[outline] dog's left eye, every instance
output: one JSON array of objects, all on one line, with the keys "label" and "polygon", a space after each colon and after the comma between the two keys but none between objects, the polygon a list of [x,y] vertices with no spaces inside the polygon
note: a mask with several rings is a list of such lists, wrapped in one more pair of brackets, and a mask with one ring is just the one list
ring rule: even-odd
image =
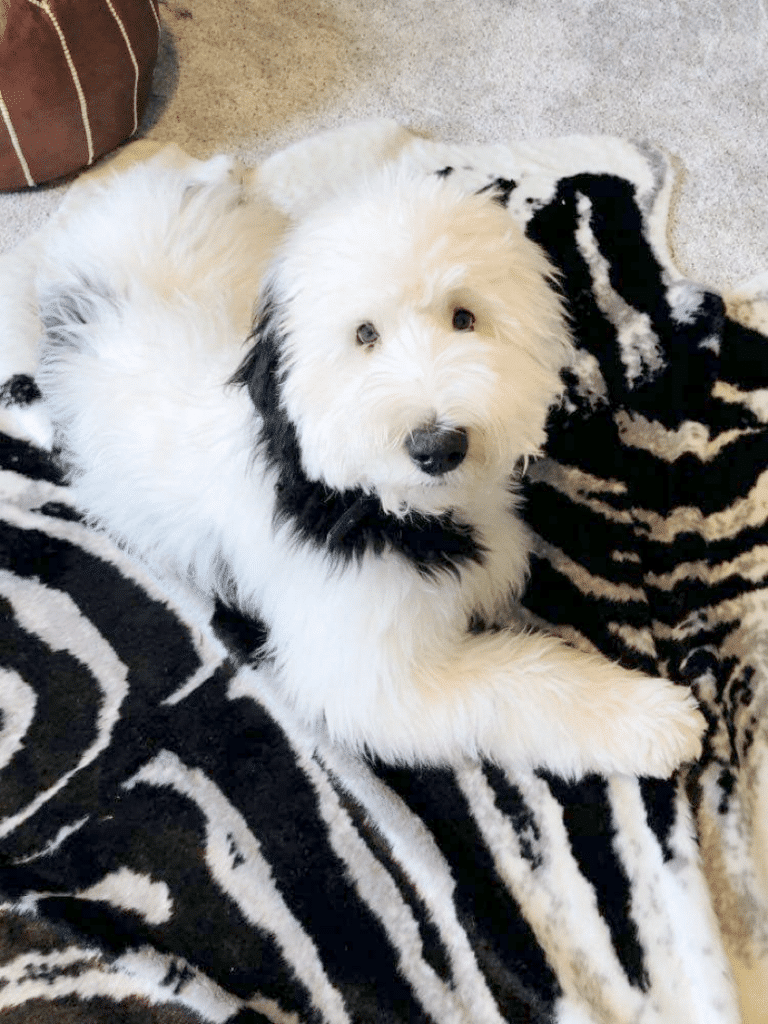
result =
[{"label": "dog's left eye", "polygon": [[475,316],[471,311],[462,307],[460,307],[454,310],[452,322],[453,328],[458,331],[469,331],[473,330],[475,323]]},{"label": "dog's left eye", "polygon": [[369,348],[373,346],[379,339],[379,333],[371,322],[364,322],[357,327],[356,334],[356,341],[362,346]]}]

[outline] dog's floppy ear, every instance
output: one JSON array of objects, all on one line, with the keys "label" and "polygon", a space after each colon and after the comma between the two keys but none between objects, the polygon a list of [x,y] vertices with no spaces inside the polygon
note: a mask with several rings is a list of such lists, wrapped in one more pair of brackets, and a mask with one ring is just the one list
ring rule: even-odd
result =
[{"label": "dog's floppy ear", "polygon": [[239,368],[230,380],[231,384],[247,387],[252,401],[261,419],[259,438],[265,457],[274,466],[279,466],[284,473],[289,468],[293,476],[301,476],[299,446],[295,425],[290,422],[281,401],[281,388],[285,374],[282,358],[285,340],[284,315],[282,304],[275,295],[273,290],[268,288],[263,294],[249,339],[251,347]]},{"label": "dog's floppy ear", "polygon": [[248,353],[230,380],[230,384],[247,387],[255,406],[265,419],[270,419],[278,412],[280,383],[282,378],[281,357],[284,336],[281,309],[273,294],[267,291],[258,306],[251,332],[247,340],[250,345]]}]

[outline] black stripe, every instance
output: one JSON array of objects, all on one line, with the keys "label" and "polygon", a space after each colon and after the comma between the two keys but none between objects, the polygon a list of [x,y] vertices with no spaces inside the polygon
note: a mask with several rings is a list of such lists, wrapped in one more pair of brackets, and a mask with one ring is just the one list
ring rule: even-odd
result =
[{"label": "black stripe", "polygon": [[[140,783],[129,790],[116,789],[92,809],[95,817],[61,850],[43,859],[40,866],[62,891],[75,891],[97,883],[106,874],[126,867],[167,885],[174,909],[169,921],[151,925],[138,915],[108,904],[74,898],[43,900],[43,912],[47,920],[66,923],[75,935],[113,953],[146,945],[201,966],[207,977],[234,995],[246,1000],[256,991],[278,1001],[288,1013],[293,1011],[302,1019],[312,1019],[311,1001],[307,990],[282,955],[272,933],[253,924],[230,896],[223,891],[201,855],[206,846],[204,817],[194,801],[164,785]],[[184,977],[172,972],[165,982],[171,993],[186,982]],[[21,891],[26,887],[44,889],[25,878]]]},{"label": "black stripe", "polygon": [[273,1024],[268,1018],[259,1012],[251,1008],[242,1008],[234,1016],[227,1018],[225,1024]]},{"label": "black stripe", "polygon": [[[636,532],[633,524],[607,519],[601,512],[575,501],[542,480],[526,487],[524,513],[527,520],[541,537],[558,548],[581,565],[591,574],[618,584],[640,585],[642,578],[642,568],[636,561],[615,559],[611,554],[615,551],[630,554],[636,553],[637,543]],[[600,501],[604,500],[600,493],[592,496]],[[597,535],[601,539],[599,544],[594,542]]]},{"label": "black stripe", "polygon": [[[725,318],[723,325],[720,356],[720,379],[733,384],[747,392],[768,387],[768,360],[766,356],[766,335],[736,322],[729,318]],[[760,422],[748,410],[742,410],[741,415],[745,417],[747,422]]]},{"label": "black stripe", "polygon": [[38,793],[54,784],[64,773],[75,768],[84,751],[95,739],[97,732],[96,718],[101,700],[101,689],[86,666],[67,651],[51,649],[44,641],[21,626],[15,618],[12,607],[0,595],[0,664],[18,674],[34,692],[36,703],[32,720],[20,747],[3,770],[3,782],[0,788],[0,817],[11,815],[31,801]]},{"label": "black stripe", "polygon": [[664,861],[666,864],[674,858],[674,853],[670,845],[670,837],[677,820],[679,810],[677,789],[666,780],[644,778],[639,780],[639,786],[646,813],[646,821],[654,833],[661,848]]},{"label": "black stripe", "polygon": [[526,802],[520,789],[511,782],[505,772],[493,765],[483,765],[484,774],[495,795],[495,802],[500,811],[509,821],[513,827],[519,843],[522,856],[535,868],[540,867],[543,863],[543,858],[539,849],[542,839],[539,827],[533,810]]},{"label": "black stripe", "polygon": [[53,456],[28,442],[0,433],[0,470],[12,471],[23,475],[35,480],[44,480],[56,484],[62,484],[64,480],[64,474],[57,464]]},{"label": "black stripe", "polygon": [[0,566],[26,578],[37,578],[46,585],[68,594],[80,611],[108,641],[118,658],[129,668],[131,680],[148,703],[159,701],[177,689],[201,664],[190,629],[164,602],[152,599],[140,585],[122,573],[115,565],[93,555],[74,543],[48,535],[41,529],[21,529],[6,522],[0,524]]},{"label": "black stripe", "polygon": [[479,966],[502,1014],[507,1020],[543,1024],[552,1023],[554,1003],[561,994],[560,985],[521,909],[497,874],[490,853],[451,771],[435,769],[412,770],[392,767],[377,761],[376,772],[424,822],[432,833],[456,880],[454,896],[458,918],[470,941]]},{"label": "black stripe", "polygon": [[633,504],[640,508],[656,512],[660,515],[668,515],[676,508],[691,507],[699,510],[705,516],[728,509],[736,499],[748,496],[754,487],[758,475],[768,463],[768,436],[762,432],[743,435],[729,444],[710,460],[705,461],[690,453],[686,453],[669,463],[648,451],[637,449],[624,450],[625,478],[630,485]]},{"label": "black stripe", "polygon": [[614,848],[615,825],[607,795],[607,782],[593,775],[577,783],[568,783],[557,777],[543,772],[538,772],[545,780],[555,798],[563,806],[563,819],[572,853],[582,874],[592,886],[600,914],[609,929],[613,947],[629,981],[634,986],[646,992],[650,984],[638,930],[631,911],[631,885],[623,865]]},{"label": "black stripe", "polygon": [[72,506],[59,501],[49,501],[40,506],[36,511],[47,516],[70,522],[83,522],[84,516]]},{"label": "black stripe", "polygon": [[741,596],[765,591],[767,586],[765,577],[755,582],[735,573],[720,581],[710,583],[694,578],[682,579],[669,590],[648,585],[647,592],[654,611],[654,618],[671,626],[698,610],[712,604],[733,600]]},{"label": "black stripe", "polygon": [[707,538],[693,529],[676,533],[670,541],[656,539],[651,536],[643,540],[643,561],[649,571],[660,575],[671,572],[679,566],[688,563],[703,562],[709,572],[737,559],[740,555],[747,554],[754,548],[765,543],[766,535],[766,523],[762,522],[755,526],[748,526],[736,532],[731,536],[720,539]]},{"label": "black stripe", "polygon": [[[566,380],[570,380],[569,389],[569,398],[577,408],[575,413],[569,412],[565,404],[551,411],[547,428],[546,454],[556,462],[566,467],[575,466],[599,479],[621,481],[626,474],[625,460],[630,457],[620,440],[612,409],[603,406],[593,409],[578,396],[573,388],[573,379],[566,374]],[[627,496],[607,491],[601,494],[601,500],[621,508],[627,505]]]},{"label": "black stripe", "polygon": [[619,634],[610,628],[614,624],[626,625],[640,631],[651,629],[651,612],[644,600],[616,603],[609,598],[583,592],[567,577],[545,560],[534,556],[531,560],[531,575],[523,600],[528,609],[554,626],[572,627],[588,638],[608,657],[620,659],[625,666],[656,674],[656,662],[652,656],[626,645]]},{"label": "black stripe", "polygon": [[[552,202],[534,212],[526,228],[529,237],[543,247],[556,268],[560,270],[564,301],[577,345],[595,356],[608,386],[608,393],[617,404],[625,399],[627,392],[624,367],[620,357],[615,330],[600,311],[592,288],[592,275],[586,260],[579,250],[576,240],[580,217],[577,206],[579,193],[588,195],[595,204],[601,197],[610,196],[613,187],[618,187],[620,199],[626,200],[627,183],[607,175],[581,175],[559,181]],[[569,392],[569,397],[580,407],[581,401],[575,393]],[[637,215],[630,196],[631,218],[635,219]]]},{"label": "black stripe", "polygon": [[[227,737],[226,758],[218,752],[211,753],[194,739],[195,750],[181,756],[188,764],[194,754],[210,776],[245,817],[271,867],[273,877],[291,911],[313,939],[330,980],[342,994],[351,1019],[385,1024],[431,1021],[400,972],[395,951],[380,921],[359,895],[330,844],[326,826],[318,813],[317,795],[281,731],[252,700],[242,699],[231,702],[220,723],[213,708],[194,712],[195,720],[204,720],[212,734]],[[193,711],[203,696],[197,692],[187,702]]]}]

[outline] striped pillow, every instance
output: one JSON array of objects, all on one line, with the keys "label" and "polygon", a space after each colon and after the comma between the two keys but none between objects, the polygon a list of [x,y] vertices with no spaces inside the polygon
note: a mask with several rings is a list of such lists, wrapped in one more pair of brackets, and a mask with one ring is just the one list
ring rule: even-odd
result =
[{"label": "striped pillow", "polygon": [[50,181],[89,165],[134,133],[147,100],[158,49],[160,26],[157,0],[0,0],[0,190],[15,189]]}]

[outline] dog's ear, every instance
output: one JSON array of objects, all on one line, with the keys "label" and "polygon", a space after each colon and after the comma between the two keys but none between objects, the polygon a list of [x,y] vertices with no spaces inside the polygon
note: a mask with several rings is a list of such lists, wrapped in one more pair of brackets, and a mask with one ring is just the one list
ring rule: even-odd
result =
[{"label": "dog's ear", "polygon": [[284,498],[290,494],[300,505],[304,499],[302,487],[308,483],[301,468],[300,449],[295,426],[289,419],[281,400],[281,390],[285,375],[283,357],[286,335],[284,324],[285,317],[282,305],[268,289],[260,303],[248,341],[251,347],[239,368],[230,380],[233,385],[246,386],[261,421],[258,433],[258,440],[264,457],[269,464],[280,469],[281,483],[278,488]]},{"label": "dog's ear", "polygon": [[281,359],[284,336],[280,306],[271,293],[267,293],[259,304],[247,342],[250,346],[248,353],[228,383],[247,387],[255,406],[264,418],[271,418],[277,411],[282,376]]}]

